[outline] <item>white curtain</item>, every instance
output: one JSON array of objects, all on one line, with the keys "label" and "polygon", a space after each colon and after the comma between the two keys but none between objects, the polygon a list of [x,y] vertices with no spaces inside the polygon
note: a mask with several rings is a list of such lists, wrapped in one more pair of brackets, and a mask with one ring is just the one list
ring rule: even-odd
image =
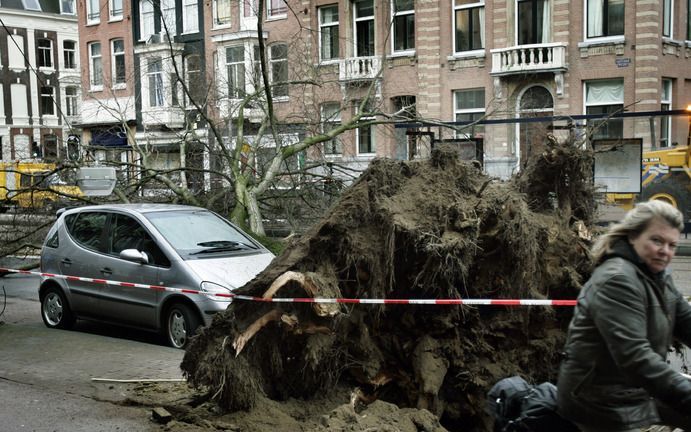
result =
[{"label": "white curtain", "polygon": [[547,43],[551,42],[551,12],[550,1],[545,0],[543,4],[543,8],[542,31],[542,38],[541,43]]},{"label": "white curtain", "polygon": [[600,105],[605,104],[622,104],[624,100],[623,89],[623,80],[604,80],[602,81],[598,81],[588,82],[586,85],[586,104],[591,105],[596,104]]},{"label": "white curtain", "polygon": [[593,37],[602,36],[603,13],[604,7],[604,0],[588,0],[587,5],[587,33],[588,37]]}]

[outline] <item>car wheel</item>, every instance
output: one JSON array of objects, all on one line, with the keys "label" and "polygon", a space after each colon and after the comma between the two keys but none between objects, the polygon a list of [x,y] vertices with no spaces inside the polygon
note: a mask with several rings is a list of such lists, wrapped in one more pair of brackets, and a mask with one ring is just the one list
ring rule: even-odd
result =
[{"label": "car wheel", "polygon": [[41,302],[41,314],[45,325],[50,328],[70,329],[74,324],[75,319],[67,302],[62,292],[58,288],[50,287],[47,291]]},{"label": "car wheel", "polygon": [[195,334],[200,324],[200,320],[195,312],[188,306],[184,304],[173,304],[168,310],[166,317],[166,338],[169,345],[175,348],[184,349],[189,342],[189,339]]}]

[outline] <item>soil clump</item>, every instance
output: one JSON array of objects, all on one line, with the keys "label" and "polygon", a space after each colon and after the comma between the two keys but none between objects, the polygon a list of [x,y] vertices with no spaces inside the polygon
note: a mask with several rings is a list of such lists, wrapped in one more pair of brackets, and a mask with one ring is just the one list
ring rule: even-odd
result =
[{"label": "soil clump", "polygon": [[[273,418],[285,418],[283,426],[248,422],[241,430],[359,431],[364,430],[439,431],[444,430],[491,431],[491,420],[485,411],[487,390],[499,379],[518,374],[531,382],[554,381],[571,308],[450,305],[395,305],[261,302],[236,300],[191,342],[181,366],[187,378],[221,414],[236,419],[265,411]],[[571,142],[560,143],[552,138],[518,175],[505,182],[486,176],[475,163],[459,160],[455,150],[440,145],[430,159],[417,161],[375,160],[320,222],[296,240],[259,275],[235,293],[263,298],[432,299],[573,299],[590,269],[589,234],[595,213],[591,152]],[[302,408],[303,416],[289,408],[292,403]]]}]

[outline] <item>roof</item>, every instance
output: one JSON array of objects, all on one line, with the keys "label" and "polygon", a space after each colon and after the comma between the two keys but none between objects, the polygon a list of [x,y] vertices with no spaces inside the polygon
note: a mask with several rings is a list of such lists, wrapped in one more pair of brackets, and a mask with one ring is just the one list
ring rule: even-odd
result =
[{"label": "roof", "polygon": [[94,205],[78,207],[69,209],[70,210],[86,211],[91,210],[91,211],[102,210],[124,210],[137,213],[144,213],[160,211],[206,211],[206,209],[204,208],[186,205],[155,203],[131,203],[127,204],[112,204]]}]

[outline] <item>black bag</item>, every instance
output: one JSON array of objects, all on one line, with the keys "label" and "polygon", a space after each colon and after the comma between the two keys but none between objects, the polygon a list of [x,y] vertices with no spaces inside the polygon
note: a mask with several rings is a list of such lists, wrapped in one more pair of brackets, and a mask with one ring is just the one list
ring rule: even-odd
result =
[{"label": "black bag", "polygon": [[578,432],[578,428],[570,422],[560,417],[557,411],[557,388],[552,383],[546,382],[536,386],[529,385],[524,379],[518,376],[502,379],[493,386],[488,393],[488,410],[495,420],[494,425],[494,432]]}]

